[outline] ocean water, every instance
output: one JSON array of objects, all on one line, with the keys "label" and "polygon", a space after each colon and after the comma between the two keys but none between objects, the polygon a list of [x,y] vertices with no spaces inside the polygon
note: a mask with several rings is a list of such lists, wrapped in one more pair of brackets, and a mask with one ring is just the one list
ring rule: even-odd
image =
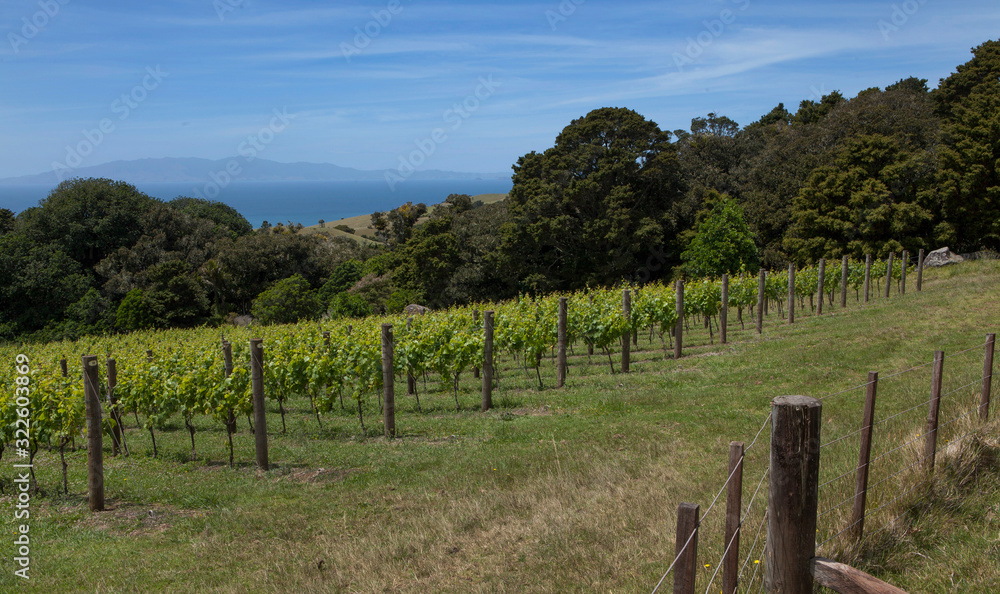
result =
[{"label": "ocean water", "polygon": [[[299,223],[308,226],[317,224],[320,219],[331,222],[350,217],[388,210],[410,201],[415,203],[422,202],[429,205],[443,202],[450,193],[465,194],[508,193],[512,186],[511,180],[493,180],[483,179],[457,180],[406,180],[391,188],[382,180],[361,181],[289,182],[232,182],[216,196],[203,195],[204,184],[190,183],[157,183],[135,184],[139,190],[161,200],[170,200],[179,196],[200,197],[221,201],[235,208],[256,227],[266,220],[270,223]],[[16,213],[36,205],[51,192],[55,185],[0,185],[0,208],[7,208]]]}]

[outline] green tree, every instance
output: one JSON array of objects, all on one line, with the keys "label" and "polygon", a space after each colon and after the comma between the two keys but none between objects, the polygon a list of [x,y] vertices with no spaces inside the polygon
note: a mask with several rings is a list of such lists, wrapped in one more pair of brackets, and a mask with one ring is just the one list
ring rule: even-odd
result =
[{"label": "green tree", "polygon": [[376,237],[387,245],[391,246],[402,245],[409,239],[417,222],[427,211],[427,206],[423,203],[415,204],[408,202],[387,212],[376,212],[371,215],[372,226],[376,231]]},{"label": "green tree", "polygon": [[740,271],[756,272],[760,266],[758,251],[741,209],[735,201],[726,196],[716,194],[715,204],[707,218],[698,225],[694,238],[682,254],[686,274],[695,278],[707,276],[717,277],[724,273],[734,274]]},{"label": "green tree", "polygon": [[132,289],[117,308],[115,325],[119,329],[127,332],[154,327],[156,320],[156,316],[146,299],[141,289]]},{"label": "green tree", "polygon": [[926,189],[933,179],[933,158],[927,151],[910,152],[902,148],[896,140],[880,135],[868,135],[849,141],[831,166],[817,168],[792,205],[792,222],[784,245],[796,261],[812,263],[821,258],[850,255],[858,259],[869,253],[879,257],[906,249],[913,251],[926,246],[923,238],[929,233],[933,215],[928,206]]},{"label": "green tree", "polygon": [[19,226],[28,237],[41,244],[50,244],[57,247],[88,270],[118,248],[132,246],[143,233],[142,217],[157,201],[140,192],[133,186],[124,182],[96,178],[82,179],[77,178],[61,182],[38,207],[30,209],[19,215]]},{"label": "green tree", "polygon": [[364,317],[372,314],[372,308],[364,298],[346,291],[343,291],[333,296],[329,303],[327,312],[331,318],[336,319],[348,317],[352,318],[359,317]]},{"label": "green tree", "polygon": [[941,220],[935,230],[935,240],[962,252],[983,248],[1000,250],[1000,41],[988,41],[973,50],[974,57],[941,83],[933,95],[939,112],[943,118],[938,182]]},{"label": "green tree", "polygon": [[643,258],[674,235],[669,210],[681,191],[675,147],[670,143],[670,134],[632,110],[617,108],[602,108],[574,121],[557,136],[555,146],[540,154],[533,152],[520,158],[514,168],[513,187],[507,200],[511,220],[502,227],[504,265],[514,277],[519,289],[538,291],[574,289],[591,284],[610,284],[633,272]]},{"label": "green tree", "polygon": [[450,206],[450,214],[457,215],[472,209],[473,205],[471,196],[464,194],[450,194],[444,202]]},{"label": "green tree", "polygon": [[352,259],[341,263],[337,266],[332,274],[319,290],[318,296],[323,303],[329,303],[333,296],[339,293],[346,291],[356,284],[364,275],[364,264],[358,260]]},{"label": "green tree", "polygon": [[224,227],[235,236],[249,235],[253,230],[252,225],[235,209],[221,202],[187,197],[179,197],[170,201],[169,205],[191,216],[212,221],[217,225]]},{"label": "green tree", "polygon": [[297,274],[279,281],[259,295],[254,301],[251,310],[252,315],[260,322],[265,324],[278,323],[291,323],[318,317],[322,310],[323,306],[315,292],[304,278]]},{"label": "green tree", "polygon": [[15,215],[11,210],[4,208],[0,208],[0,236],[14,230],[15,222]]}]

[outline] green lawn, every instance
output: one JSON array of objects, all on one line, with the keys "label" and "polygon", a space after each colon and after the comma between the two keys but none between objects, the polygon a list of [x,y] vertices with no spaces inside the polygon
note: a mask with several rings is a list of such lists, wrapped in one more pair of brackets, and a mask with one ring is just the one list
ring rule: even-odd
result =
[{"label": "green lawn", "polygon": [[[693,323],[682,360],[665,359],[660,339],[641,332],[630,374],[611,374],[607,356],[575,344],[567,387],[556,390],[554,364],[543,360],[541,391],[537,379],[504,354],[494,411],[478,413],[478,382],[463,374],[458,413],[450,386],[430,377],[419,385],[421,412],[398,378],[396,424],[402,438],[382,439],[377,400],[366,401],[367,438],[362,435],[354,401],[316,421],[306,397],[291,400],[284,435],[276,406],[268,414],[271,472],[254,469],[253,438],[244,419],[235,438],[237,469],[230,469],[225,431],[208,419],[197,419],[197,459],[191,460],[190,440],[181,420],[157,436],[160,458],[153,459],[149,435],[136,429],[131,413],[126,419],[132,458],[105,459],[108,512],[88,512],[84,450],[68,453],[70,495],[62,495],[59,453],[42,451],[35,460],[42,493],[31,498],[31,581],[14,579],[13,452],[0,459],[4,491],[0,512],[6,524],[0,590],[42,592],[119,591],[238,592],[650,592],[672,561],[677,504],[694,501],[704,513],[725,480],[729,441],[751,442],[765,422],[772,397],[788,394],[826,396],[823,413],[822,487],[818,541],[822,542],[847,526],[850,507],[837,505],[852,494],[857,439],[867,371],[882,373],[876,421],[903,413],[876,428],[875,455],[886,453],[922,433],[933,350],[946,351],[938,482],[892,502],[915,484],[912,470],[890,476],[916,461],[918,441],[888,454],[874,465],[869,509],[886,506],[867,521],[873,537],[857,548],[837,537],[820,549],[822,555],[842,559],[912,592],[993,592],[1000,581],[1000,476],[996,421],[979,433],[978,457],[962,456],[949,442],[978,427],[965,414],[977,403],[985,337],[1000,326],[1000,262],[975,262],[925,273],[924,290],[860,305],[851,294],[848,310],[828,306],[822,318],[800,310],[791,327],[771,311],[761,338],[731,318],[731,345],[710,344],[706,330]],[[720,556],[722,506],[706,517],[700,538],[700,591],[704,591]],[[743,583],[754,592],[759,587],[760,545],[751,550],[763,500],[759,495],[745,522],[743,556],[748,568]],[[743,502],[748,502],[764,472],[768,439],[766,430],[747,455]]]}]

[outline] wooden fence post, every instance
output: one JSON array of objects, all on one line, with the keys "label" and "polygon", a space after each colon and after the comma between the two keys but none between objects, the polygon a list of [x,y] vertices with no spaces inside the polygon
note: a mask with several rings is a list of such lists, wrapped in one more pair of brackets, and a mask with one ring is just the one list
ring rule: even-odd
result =
[{"label": "wooden fence post", "polygon": [[727,489],[725,535],[723,546],[724,555],[722,563],[723,571],[723,594],[735,594],[738,585],[740,534],[742,503],[744,442],[735,442],[730,443],[729,458],[729,481]]},{"label": "wooden fence post", "polygon": [[96,356],[84,355],[82,359],[85,402],[85,409],[88,444],[88,492],[89,510],[94,511],[104,511],[105,507],[104,486],[103,455],[102,417],[99,396],[99,370]]},{"label": "wooden fence post", "polygon": [[721,289],[721,293],[719,317],[720,329],[720,340],[721,344],[727,344],[728,307],[729,309],[728,289],[729,281],[728,274],[722,274]]},{"label": "wooden fence post", "polygon": [[933,471],[935,463],[937,434],[943,371],[944,351],[935,351],[932,375],[931,400],[925,432],[924,465],[927,472]]},{"label": "wooden fence post", "polygon": [[392,324],[382,324],[381,331],[382,353],[383,388],[384,403],[383,410],[384,436],[389,439],[396,437],[395,414],[394,385],[394,339],[392,329]]},{"label": "wooden fence post", "polygon": [[869,473],[870,469],[870,457],[878,376],[878,372],[869,372],[868,379],[862,425],[859,458],[856,474],[856,486],[853,510],[853,517],[852,530],[857,540],[861,540],[863,534]]},{"label": "wooden fence post", "polygon": [[64,358],[59,360],[62,376],[63,378],[68,377],[68,360]]},{"label": "wooden fence post", "polygon": [[866,254],[865,272],[864,281],[864,302],[866,305],[869,301],[870,295],[871,267],[872,269],[872,257],[870,254]]},{"label": "wooden fence post", "polygon": [[677,359],[681,358],[682,354],[683,320],[684,322],[684,281],[679,279],[676,283],[676,313],[677,319],[675,329],[674,358]]},{"label": "wooden fence post", "polygon": [[916,286],[916,291],[919,292],[922,290],[922,279],[924,263],[925,255],[925,249],[920,249],[918,253],[917,273]]},{"label": "wooden fence post", "polygon": [[890,252],[887,263],[886,284],[884,293],[884,297],[888,299],[890,295],[890,291],[892,278],[892,272],[894,260],[894,253]]},{"label": "wooden fence post", "polygon": [[[594,347],[593,342],[587,341],[587,346],[588,356],[592,356],[594,353]],[[592,309],[593,306],[594,299],[592,294],[588,296],[589,305]]]},{"label": "wooden fence post", "polygon": [[626,321],[628,329],[623,333],[622,340],[621,367],[622,373],[628,373],[630,369],[630,352],[632,335],[631,324],[631,292],[628,288],[623,291],[623,316]]},{"label": "wooden fence post", "polygon": [[795,264],[789,264],[788,279],[788,295],[787,310],[788,322],[793,325],[794,321],[795,297]]},{"label": "wooden fence post", "polygon": [[494,329],[493,318],[494,312],[489,310],[484,312],[484,358],[482,378],[482,396],[481,409],[484,413],[492,408],[493,372],[494,374],[493,361],[493,341]]},{"label": "wooden fence post", "polygon": [[258,467],[266,472],[269,468],[267,432],[263,374],[263,339],[250,339],[251,359],[251,377],[253,406],[255,426],[255,450]]},{"label": "wooden fence post", "polygon": [[557,387],[564,387],[567,373],[567,333],[568,299],[565,297],[560,297],[558,308],[557,345]]},{"label": "wooden fence post", "polygon": [[108,397],[110,405],[109,412],[113,422],[112,427],[112,451],[114,457],[120,453],[127,454],[127,450],[124,446],[120,411],[117,402],[117,397],[115,391],[117,384],[117,368],[115,359],[111,358],[106,360],[107,370],[107,379]]},{"label": "wooden fence post", "polygon": [[[236,420],[234,411],[230,408],[225,422],[230,451],[230,468],[234,467],[232,435],[236,432]],[[232,347],[230,343],[224,339],[222,344],[224,363],[224,372],[226,379],[232,375],[233,370]],[[324,333],[327,335],[330,333]]]},{"label": "wooden fence post", "polygon": [[699,505],[688,503],[682,503],[678,506],[675,554],[677,559],[674,571],[674,594],[694,594],[697,569],[697,547],[699,515]]},{"label": "wooden fence post", "polygon": [[[414,395],[416,390],[416,379],[412,367],[408,366],[407,369],[407,395]],[[412,317],[407,317],[407,328],[408,334],[412,327]],[[476,372],[474,376],[478,378],[478,368],[476,368]]]},{"label": "wooden fence post", "polygon": [[768,529],[765,547],[765,588],[767,592],[787,594],[811,594],[814,587],[809,563],[815,555],[820,449],[821,403],[818,399],[802,396],[782,396],[772,402],[772,441],[769,474]]},{"label": "wooden fence post", "polygon": [[766,284],[765,271],[762,267],[759,273],[758,291],[757,314],[757,333],[762,334],[763,322],[764,304],[766,297]]},{"label": "wooden fence post", "polygon": [[988,421],[991,396],[991,382],[993,370],[993,360],[996,335],[992,333],[987,336],[985,351],[983,378],[981,393],[980,418],[984,423]]},{"label": "wooden fence post", "polygon": [[903,250],[901,257],[901,268],[900,291],[900,296],[905,296],[906,286],[906,281],[907,271],[909,259],[909,254],[907,250]]},{"label": "wooden fence post", "polygon": [[849,257],[845,254],[842,258],[841,281],[841,307],[846,309],[847,303],[847,291],[849,267]]},{"label": "wooden fence post", "polygon": [[[473,379],[480,379],[480,373],[481,375],[480,367],[477,365],[473,367]],[[479,310],[475,309],[473,312],[473,324],[478,327],[479,323]]]},{"label": "wooden fence post", "polygon": [[818,294],[817,315],[822,315],[823,303],[825,296],[824,288],[825,280],[825,259],[821,258],[819,262],[818,277]]}]

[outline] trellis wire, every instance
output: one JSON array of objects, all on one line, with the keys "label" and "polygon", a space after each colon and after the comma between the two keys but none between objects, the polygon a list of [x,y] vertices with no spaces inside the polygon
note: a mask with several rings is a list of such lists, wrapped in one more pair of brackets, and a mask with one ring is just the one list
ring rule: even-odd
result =
[{"label": "trellis wire", "polygon": [[[652,591],[652,594],[656,593],[663,582],[673,569],[680,557],[686,550],[694,536],[706,518],[715,506],[724,491],[726,490],[736,471],[736,468],[734,468],[712,502],[698,521],[693,531],[666,571]],[[744,451],[744,457],[756,442],[771,418],[771,413],[769,412],[763,424],[752,442]],[[741,463],[743,458],[741,457]]]}]

